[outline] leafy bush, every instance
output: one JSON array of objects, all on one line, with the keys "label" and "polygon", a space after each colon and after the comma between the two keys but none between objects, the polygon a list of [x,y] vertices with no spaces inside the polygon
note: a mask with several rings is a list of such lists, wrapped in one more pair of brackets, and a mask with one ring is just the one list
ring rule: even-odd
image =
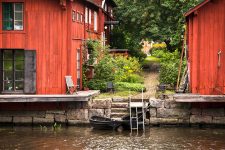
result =
[{"label": "leafy bush", "polygon": [[[180,58],[178,50],[176,50],[172,53],[167,52],[165,54],[164,52],[162,59],[161,57],[160,67],[161,65],[160,70],[160,83],[170,84],[172,85],[176,85],[178,73],[179,64],[180,62]],[[186,63],[184,61],[182,65],[182,71]]]},{"label": "leafy bush", "polygon": [[114,79],[114,73],[115,67],[113,58],[108,55],[106,56],[101,60],[100,59],[99,63],[94,66],[95,72],[94,80],[95,79],[96,79],[108,81],[113,81]]},{"label": "leafy bush", "polygon": [[163,43],[157,43],[153,44],[151,49],[150,50],[150,51],[159,50],[166,50],[166,45],[163,41]]},{"label": "leafy bush", "polygon": [[93,79],[88,82],[88,87],[93,90],[99,90],[103,92],[106,91],[107,86],[107,82],[103,80],[97,79]]},{"label": "leafy bush", "polygon": [[163,50],[155,50],[153,51],[152,52],[152,56],[159,58],[162,58],[166,52]]},{"label": "leafy bush", "polygon": [[123,82],[136,83],[144,83],[144,81],[143,77],[139,76],[141,75],[135,74],[131,74],[129,75],[123,80],[121,81]]},{"label": "leafy bush", "polygon": [[116,88],[116,90],[123,91],[123,90],[127,91],[128,90],[140,92],[142,91],[142,88],[145,92],[146,90],[146,89],[143,84],[138,83],[134,83],[122,82],[116,82],[115,86]]},{"label": "leafy bush", "polygon": [[131,58],[133,57],[126,58],[121,56],[114,58],[115,70],[115,80],[116,82],[129,81],[128,77],[131,75],[139,73],[141,71],[141,67],[137,59],[135,58]]}]

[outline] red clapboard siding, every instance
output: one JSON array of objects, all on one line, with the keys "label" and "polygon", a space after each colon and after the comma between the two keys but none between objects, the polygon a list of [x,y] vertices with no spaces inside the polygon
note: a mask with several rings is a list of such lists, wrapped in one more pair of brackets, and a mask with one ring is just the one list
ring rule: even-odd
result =
[{"label": "red clapboard siding", "polygon": [[[221,0],[215,0],[205,4],[196,10],[191,13],[186,17],[187,23],[187,29],[188,33],[187,40],[189,52],[189,58],[188,58],[190,65],[190,89],[192,93],[206,94],[225,94],[225,33],[225,1]],[[220,67],[218,67],[218,53],[221,49],[220,62]]]}]

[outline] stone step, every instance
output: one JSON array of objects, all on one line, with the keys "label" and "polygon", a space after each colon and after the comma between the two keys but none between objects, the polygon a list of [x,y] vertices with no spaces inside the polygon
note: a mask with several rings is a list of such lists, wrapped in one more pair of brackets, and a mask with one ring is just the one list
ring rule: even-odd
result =
[{"label": "stone step", "polygon": [[128,111],[128,109],[126,108],[111,108],[111,113],[127,113]]},{"label": "stone step", "polygon": [[114,102],[111,104],[111,108],[128,108],[128,103],[124,102]]},{"label": "stone step", "polygon": [[111,118],[121,118],[125,116],[129,115],[129,113],[111,113]]}]

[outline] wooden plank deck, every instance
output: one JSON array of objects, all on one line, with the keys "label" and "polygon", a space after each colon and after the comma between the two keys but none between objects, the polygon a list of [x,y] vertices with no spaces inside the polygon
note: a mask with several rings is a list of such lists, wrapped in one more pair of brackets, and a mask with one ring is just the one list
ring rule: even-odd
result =
[{"label": "wooden plank deck", "polygon": [[174,97],[175,101],[178,102],[189,102],[193,103],[198,102],[217,102],[215,103],[221,102],[225,102],[225,95],[206,95],[190,94],[175,94]]},{"label": "wooden plank deck", "polygon": [[88,91],[80,91],[76,94],[70,95],[0,95],[0,103],[4,103],[23,102],[63,102],[80,101],[88,101],[91,97],[96,96],[101,92],[97,90],[90,90]]}]

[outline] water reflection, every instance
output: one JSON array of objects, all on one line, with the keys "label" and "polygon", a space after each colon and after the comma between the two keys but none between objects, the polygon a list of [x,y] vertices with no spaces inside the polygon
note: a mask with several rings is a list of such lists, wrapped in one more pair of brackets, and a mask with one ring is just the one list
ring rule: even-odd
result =
[{"label": "water reflection", "polygon": [[141,132],[138,133],[134,132],[131,135],[129,131],[120,132],[122,133],[111,131],[97,131],[87,127],[76,127],[62,128],[55,131],[49,127],[44,130],[38,127],[34,128],[26,127],[15,127],[13,128],[0,128],[0,149],[14,149],[21,150],[19,149],[28,150],[41,150],[45,149],[52,150],[68,150],[91,149],[134,149],[177,149],[175,150],[184,149],[225,149],[225,129],[209,129],[187,128],[153,128],[147,129],[145,133]]}]

